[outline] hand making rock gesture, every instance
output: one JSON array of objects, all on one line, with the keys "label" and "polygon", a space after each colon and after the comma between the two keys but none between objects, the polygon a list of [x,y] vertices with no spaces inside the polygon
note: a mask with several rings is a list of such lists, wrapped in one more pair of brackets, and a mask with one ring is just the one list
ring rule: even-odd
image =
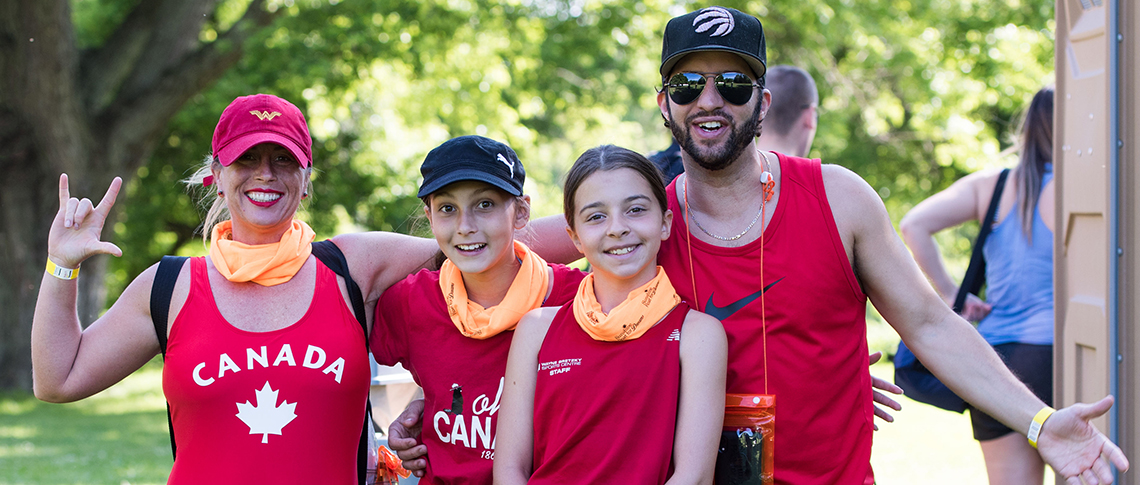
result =
[{"label": "hand making rock gesture", "polygon": [[76,268],[86,259],[96,254],[122,255],[121,249],[115,245],[101,240],[101,233],[108,215],[116,199],[122,184],[121,178],[115,177],[101,201],[95,207],[88,198],[78,199],[70,196],[68,178],[67,174],[61,174],[59,184],[59,195],[60,207],[52,224],[48,238],[48,255],[52,262],[61,267],[68,268]]}]

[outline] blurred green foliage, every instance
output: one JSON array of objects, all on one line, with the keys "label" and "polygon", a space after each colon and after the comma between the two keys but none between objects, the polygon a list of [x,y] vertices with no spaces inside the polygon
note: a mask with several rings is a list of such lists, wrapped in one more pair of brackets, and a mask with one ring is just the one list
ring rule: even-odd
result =
[{"label": "blurred green foliage", "polygon": [[[527,190],[535,199],[535,216],[559,213],[561,176],[581,151],[604,142],[649,152],[668,146],[668,131],[661,127],[655,96],[662,30],[670,17],[707,5],[692,2],[565,0],[276,0],[269,5],[283,14],[261,34],[242,61],[207,91],[192,99],[172,122],[150,162],[129,180],[114,238],[127,254],[112,263],[110,297],[164,253],[201,254],[200,212],[179,182],[202,162],[219,112],[235,97],[256,92],[274,93],[293,101],[306,112],[315,142],[314,192],[303,215],[323,238],[342,231],[369,230],[413,231],[422,204],[414,196],[419,183],[418,165],[427,151],[455,135],[480,134],[510,143],[528,168]],[[817,80],[821,96],[822,120],[811,155],[853,169],[878,191],[895,221],[920,200],[971,171],[1015,162],[1002,153],[1011,143],[1017,115],[1037,88],[1053,82],[1053,6],[1051,2],[956,0],[772,0],[724,3],[760,17],[767,31],[769,64],[793,64],[807,69]],[[72,0],[80,42],[96,46],[137,0]],[[207,43],[243,13],[250,0],[221,0],[199,38]],[[939,235],[950,257],[964,259],[971,228]]]}]

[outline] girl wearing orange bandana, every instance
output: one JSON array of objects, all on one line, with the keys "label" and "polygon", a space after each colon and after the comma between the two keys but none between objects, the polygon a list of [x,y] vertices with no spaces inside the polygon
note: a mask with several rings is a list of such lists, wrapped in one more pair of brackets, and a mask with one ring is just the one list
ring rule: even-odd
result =
[{"label": "girl wearing orange bandana", "polygon": [[[70,196],[67,175],[59,178],[60,209],[48,234],[48,264],[37,302],[32,331],[35,395],[50,402],[78,401],[108,387],[153,359],[165,341],[163,388],[170,407],[177,452],[168,484],[207,483],[357,484],[357,448],[365,422],[364,409],[370,375],[365,333],[353,313],[344,280],[312,255],[313,229],[295,217],[302,201],[310,194],[311,140],[304,116],[296,106],[272,94],[239,97],[223,111],[214,133],[211,153],[191,183],[208,189],[212,205],[203,231],[210,235],[209,256],[193,258],[177,273],[168,305],[151,302],[157,264],[140,274],[102,316],[83,329],[77,316],[77,279],[80,263],[97,253],[121,255],[121,249],[99,238],[122,182],[116,177],[99,205]],[[384,289],[426,264],[437,246],[430,240],[384,233],[365,233],[335,237],[363,294],[367,314]],[[150,309],[167,312],[165,335],[157,334]]]},{"label": "girl wearing orange bandana", "polygon": [[431,453],[420,483],[490,483],[506,360],[516,325],[525,313],[541,306],[559,306],[571,301],[584,274],[577,270],[548,263],[514,238],[515,231],[525,227],[529,219],[529,197],[522,194],[525,172],[512,148],[480,136],[463,136],[448,141],[429,152],[420,170],[425,178],[418,194],[425,202],[425,213],[440,249],[447,258],[439,271],[422,270],[385,291],[378,303],[370,347],[378,363],[385,365],[403,364],[424,391],[423,429],[419,439]]},{"label": "girl wearing orange bandana", "polygon": [[727,342],[720,322],[683,302],[656,261],[661,242],[668,237],[672,219],[660,173],[650,161],[630,150],[608,145],[588,150],[577,160],[567,176],[564,198],[565,215],[573,243],[590,263],[594,271],[581,282],[573,301],[559,308],[542,308],[526,314],[519,326],[509,355],[494,470],[495,484],[550,483],[711,483],[723,415]]}]

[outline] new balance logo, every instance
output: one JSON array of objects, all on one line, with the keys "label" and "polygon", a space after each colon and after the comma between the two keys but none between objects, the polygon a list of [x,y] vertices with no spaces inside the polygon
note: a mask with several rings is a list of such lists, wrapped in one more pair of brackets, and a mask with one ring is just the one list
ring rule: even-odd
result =
[{"label": "new balance logo", "polygon": [[680,333],[679,329],[674,329],[670,335],[666,340],[667,341],[675,341],[679,342],[680,338]]},{"label": "new balance logo", "polygon": [[272,120],[276,117],[282,114],[279,112],[273,112],[253,110],[249,112],[256,116],[263,121]]},{"label": "new balance logo", "polygon": [[710,7],[701,11],[701,14],[696,17],[693,24],[696,29],[696,33],[703,33],[715,27],[717,28],[713,33],[709,34],[712,37],[728,35],[734,29],[735,21],[733,15],[727,10],[721,7]]}]

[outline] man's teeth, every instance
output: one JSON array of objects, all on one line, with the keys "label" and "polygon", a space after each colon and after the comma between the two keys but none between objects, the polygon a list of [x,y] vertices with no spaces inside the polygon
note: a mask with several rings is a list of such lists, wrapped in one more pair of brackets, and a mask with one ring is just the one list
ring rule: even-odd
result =
[{"label": "man's teeth", "polygon": [[723,125],[719,122],[707,122],[697,125],[706,130],[714,130],[718,129]]},{"label": "man's teeth", "polygon": [[607,251],[607,253],[615,255],[623,255],[628,253],[634,250],[634,245],[629,247],[620,248]]},{"label": "man's teeth", "polygon": [[485,244],[464,244],[456,245],[457,248],[464,251],[471,251],[480,249],[486,246]]},{"label": "man's teeth", "polygon": [[282,194],[276,193],[254,191],[245,193],[249,198],[257,202],[267,202],[274,201],[280,198]]}]

